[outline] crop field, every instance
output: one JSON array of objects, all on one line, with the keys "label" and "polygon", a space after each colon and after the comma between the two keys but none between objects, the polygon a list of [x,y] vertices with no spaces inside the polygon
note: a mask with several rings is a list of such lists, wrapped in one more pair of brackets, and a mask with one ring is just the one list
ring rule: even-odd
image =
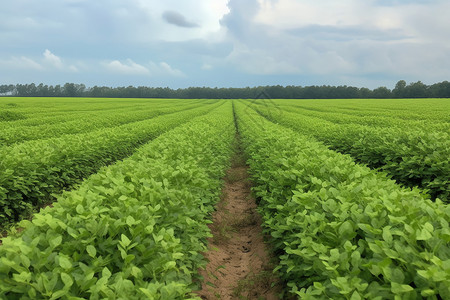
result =
[{"label": "crop field", "polygon": [[283,287],[282,297],[305,299],[450,299],[450,99],[314,100],[105,99],[97,98],[26,98],[2,97],[0,103],[0,299],[200,299],[195,293],[202,281],[199,270],[207,264],[203,254],[208,248],[212,216],[221,197],[226,172],[232,164],[235,145],[238,140],[251,178],[251,186],[262,220],[262,231],[276,260],[274,269]]}]

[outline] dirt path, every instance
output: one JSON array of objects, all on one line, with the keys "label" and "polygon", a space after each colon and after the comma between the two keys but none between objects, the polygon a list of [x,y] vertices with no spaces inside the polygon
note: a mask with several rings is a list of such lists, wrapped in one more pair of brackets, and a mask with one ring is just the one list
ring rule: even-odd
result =
[{"label": "dirt path", "polygon": [[261,216],[257,213],[255,200],[251,196],[250,183],[248,179],[247,168],[240,152],[238,150],[233,159],[233,166],[227,171],[226,182],[221,200],[213,217],[213,223],[210,227],[213,235],[209,240],[209,251],[204,255],[209,262],[205,270],[200,272],[204,279],[201,290],[196,293],[203,299],[279,299],[280,289],[275,278],[272,273],[273,267],[273,260],[266,248],[263,238],[261,227]]}]

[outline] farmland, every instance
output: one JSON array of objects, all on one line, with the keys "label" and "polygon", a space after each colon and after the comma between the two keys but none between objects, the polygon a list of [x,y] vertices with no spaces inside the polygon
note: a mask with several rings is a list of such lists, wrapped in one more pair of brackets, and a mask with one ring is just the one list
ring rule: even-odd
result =
[{"label": "farmland", "polygon": [[194,298],[201,279],[197,271],[207,264],[202,254],[206,251],[212,215],[220,198],[226,171],[233,163],[233,146],[238,135],[268,245],[277,259],[275,270],[284,286],[284,293],[300,299],[450,299],[450,181],[450,103],[449,99],[355,100],[230,100],[58,98],[0,98],[0,228],[4,235],[0,249],[0,299],[175,299]]}]

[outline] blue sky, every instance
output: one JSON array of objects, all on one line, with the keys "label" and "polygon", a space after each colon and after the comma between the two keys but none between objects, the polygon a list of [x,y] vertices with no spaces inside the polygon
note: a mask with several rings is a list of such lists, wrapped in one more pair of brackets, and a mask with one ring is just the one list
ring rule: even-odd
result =
[{"label": "blue sky", "polygon": [[62,84],[66,82],[83,83],[89,86],[99,85],[116,86],[140,85],[179,88],[192,86],[237,87],[264,85],[348,85],[373,88],[380,86],[392,88],[399,79],[409,82],[421,81],[428,84],[450,79],[450,2],[446,0],[322,0],[318,1],[292,0],[128,0],[40,0],[3,1],[0,14],[0,84],[32,83]]}]

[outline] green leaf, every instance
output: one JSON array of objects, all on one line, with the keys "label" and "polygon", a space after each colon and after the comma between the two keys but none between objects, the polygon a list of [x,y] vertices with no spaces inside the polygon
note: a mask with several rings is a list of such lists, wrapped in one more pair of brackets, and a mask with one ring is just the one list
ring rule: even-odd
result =
[{"label": "green leaf", "polygon": [[425,297],[429,297],[434,295],[437,293],[434,290],[430,289],[425,289],[427,290],[422,290],[421,292],[421,296]]},{"label": "green leaf", "polygon": [[86,248],[87,251],[89,255],[90,256],[94,258],[95,257],[97,252],[95,247],[91,245],[88,245]]},{"label": "green leaf", "polygon": [[353,227],[350,221],[345,221],[339,228],[339,234],[340,236],[345,238],[350,236],[353,235],[354,231]]},{"label": "green leaf", "polygon": [[418,230],[417,232],[416,239],[419,240],[427,240],[432,238],[432,234],[425,228],[421,230]]},{"label": "green leaf", "polygon": [[124,246],[125,247],[129,246],[131,242],[126,235],[122,234],[121,235],[121,240]]},{"label": "green leaf", "polygon": [[388,243],[392,243],[393,239],[391,232],[391,226],[387,226],[383,228],[383,233],[382,235],[384,240]]},{"label": "green leaf", "polygon": [[111,277],[112,273],[110,271],[107,267],[104,267],[102,271],[102,278],[110,279],[109,278]]},{"label": "green leaf", "polygon": [[63,236],[59,235],[58,236],[50,240],[49,243],[52,248],[53,249],[60,245],[62,241],[62,237]]},{"label": "green leaf", "polygon": [[142,278],[143,274],[141,270],[138,267],[134,266],[133,266],[131,270],[131,274],[136,278]]},{"label": "green leaf", "polygon": [[170,261],[166,263],[164,268],[167,270],[170,269],[174,268],[176,266],[176,262],[174,261]]},{"label": "green leaf", "polygon": [[84,211],[84,207],[80,204],[79,203],[76,207],[76,212],[79,214],[83,214],[85,210]]},{"label": "green leaf", "polygon": [[61,278],[65,286],[64,287],[65,289],[69,289],[73,284],[73,280],[71,276],[66,273],[62,272],[61,274]]},{"label": "green leaf", "polygon": [[62,256],[59,256],[59,264],[63,269],[67,270],[71,268],[72,268],[72,264],[69,259],[66,258]]},{"label": "green leaf", "polygon": [[351,300],[361,300],[362,298],[360,294],[356,291],[355,290],[350,299]]},{"label": "green leaf", "polygon": [[51,296],[50,300],[53,300],[58,299],[62,297],[67,294],[67,290],[59,290],[51,294]]},{"label": "green leaf", "polygon": [[33,275],[29,272],[24,271],[19,274],[16,273],[14,274],[13,275],[14,280],[21,283],[25,283],[30,281],[32,276]]},{"label": "green leaf", "polygon": [[135,220],[132,216],[128,216],[126,220],[126,222],[128,226],[132,226],[134,225],[136,221]]},{"label": "green leaf", "polygon": [[139,289],[147,298],[148,299],[155,299],[155,295],[154,292],[148,290],[144,288],[139,288]]},{"label": "green leaf", "polygon": [[411,286],[403,284],[399,284],[395,282],[391,282],[391,291],[395,294],[400,294],[409,292],[415,290]]}]

